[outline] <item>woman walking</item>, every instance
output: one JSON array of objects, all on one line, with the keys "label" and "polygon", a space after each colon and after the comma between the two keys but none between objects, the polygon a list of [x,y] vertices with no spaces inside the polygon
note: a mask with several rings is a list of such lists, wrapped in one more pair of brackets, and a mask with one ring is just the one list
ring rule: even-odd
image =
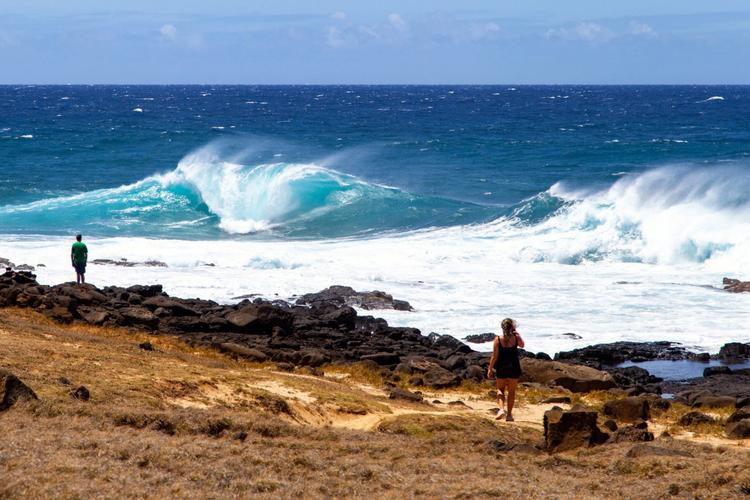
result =
[{"label": "woman walking", "polygon": [[523,339],[516,329],[516,321],[506,317],[501,323],[502,331],[502,336],[495,336],[493,352],[488,369],[488,378],[496,378],[497,393],[499,409],[495,419],[500,420],[504,415],[509,422],[514,420],[512,413],[514,405],[518,380],[521,375],[521,369],[518,349],[525,346]]}]

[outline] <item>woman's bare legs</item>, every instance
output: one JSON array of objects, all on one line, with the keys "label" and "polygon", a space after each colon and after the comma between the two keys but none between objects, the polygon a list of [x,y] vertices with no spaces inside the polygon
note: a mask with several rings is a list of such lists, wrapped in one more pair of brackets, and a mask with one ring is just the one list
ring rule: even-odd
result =
[{"label": "woman's bare legs", "polygon": [[508,420],[512,420],[512,413],[514,406],[518,379],[507,379],[504,381],[508,390],[507,406],[507,410]]},{"label": "woman's bare legs", "polygon": [[502,417],[505,412],[505,404],[506,400],[505,396],[505,392],[507,384],[507,379],[500,379],[496,379],[497,393],[498,403],[499,409],[497,417],[498,419]]}]

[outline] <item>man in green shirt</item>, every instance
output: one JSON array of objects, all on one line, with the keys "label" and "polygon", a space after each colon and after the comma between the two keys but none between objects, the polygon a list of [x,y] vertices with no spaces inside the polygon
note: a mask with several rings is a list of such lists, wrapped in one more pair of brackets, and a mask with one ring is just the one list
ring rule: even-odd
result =
[{"label": "man in green shirt", "polygon": [[71,251],[71,259],[72,265],[75,269],[77,274],[77,284],[85,284],[85,271],[88,254],[87,246],[82,241],[82,234],[76,234],[76,243],[73,243]]}]

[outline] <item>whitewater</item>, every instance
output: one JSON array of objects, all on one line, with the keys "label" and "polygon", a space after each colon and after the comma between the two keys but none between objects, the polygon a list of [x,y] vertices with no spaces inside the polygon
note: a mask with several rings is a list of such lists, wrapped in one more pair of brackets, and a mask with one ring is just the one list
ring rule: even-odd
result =
[{"label": "whitewater", "polygon": [[376,311],[391,323],[457,336],[497,331],[503,317],[516,317],[530,349],[549,353],[614,340],[672,340],[696,350],[714,352],[726,341],[749,342],[750,294],[734,295],[721,290],[723,276],[750,280],[750,130],[745,126],[750,109],[750,86],[119,86],[0,86],[0,257],[35,266],[40,282],[52,284],[73,279],[68,250],[76,232],[82,232],[94,259],[164,262],[168,267],[89,265],[89,281],[101,286],[162,283],[169,294],[230,302],[246,295],[286,299],[335,284],[382,290],[412,303],[415,312]]},{"label": "whitewater", "polygon": [[[168,268],[89,266],[89,280],[99,285],[163,284],[170,294],[229,302],[250,295],[286,300],[339,283],[363,290],[380,289],[412,303],[415,312],[376,311],[392,324],[464,337],[471,334],[495,331],[505,316],[516,317],[531,349],[551,353],[600,342],[666,340],[679,342],[694,350],[716,352],[723,343],[744,338],[750,315],[748,296],[723,293],[720,282],[724,276],[746,276],[750,268],[750,175],[739,165],[667,165],[618,176],[610,185],[600,189],[567,186],[565,181],[511,206],[480,209],[469,203],[419,196],[311,163],[244,163],[241,156],[225,158],[213,143],[186,156],[173,171],[120,187],[0,207],[0,219],[6,227],[85,222],[117,231],[128,227],[135,233],[170,234],[181,228],[190,239],[104,236],[87,238],[91,259],[165,262]],[[56,283],[71,280],[67,251],[71,238],[52,235],[16,234],[4,235],[0,255],[15,262],[36,265],[40,282]],[[474,219],[464,224],[431,225],[436,211],[465,209]],[[295,227],[347,228],[345,237],[289,237]],[[399,220],[400,231],[392,231],[394,220]],[[402,228],[407,219],[414,227]]]}]

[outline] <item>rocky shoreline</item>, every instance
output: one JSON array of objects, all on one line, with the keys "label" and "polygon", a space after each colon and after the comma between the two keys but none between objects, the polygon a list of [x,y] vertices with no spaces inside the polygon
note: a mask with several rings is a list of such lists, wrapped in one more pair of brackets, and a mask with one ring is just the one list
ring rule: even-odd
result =
[{"label": "rocky shoreline", "polygon": [[[209,300],[175,298],[166,294],[160,285],[98,288],[92,285],[78,286],[69,283],[52,286],[40,285],[30,271],[8,271],[0,277],[0,307],[20,307],[33,309],[56,321],[64,323],[79,322],[100,326],[128,327],[178,336],[190,345],[211,347],[231,355],[259,362],[274,362],[281,370],[307,366],[313,371],[324,365],[360,363],[381,371],[385,380],[441,388],[458,386],[464,380],[479,382],[485,379],[490,354],[475,351],[455,337],[434,333],[425,336],[415,328],[389,326],[385,320],[370,316],[361,316],[352,308],[411,310],[411,305],[382,292],[358,292],[348,287],[335,286],[318,293],[301,296],[295,303],[254,298],[226,306]],[[617,367],[620,363],[654,360],[750,360],[750,343],[729,343],[714,357],[707,353],[695,354],[678,345],[668,342],[617,342],[557,353],[553,361],[547,354],[523,352],[523,383],[562,387],[572,392],[610,390],[626,396],[673,394],[677,400],[695,406],[707,405],[742,406],[750,403],[750,370],[732,371],[725,367],[708,367],[703,377],[678,383],[665,381],[636,366]],[[486,340],[492,334],[483,334],[479,339]]]}]

